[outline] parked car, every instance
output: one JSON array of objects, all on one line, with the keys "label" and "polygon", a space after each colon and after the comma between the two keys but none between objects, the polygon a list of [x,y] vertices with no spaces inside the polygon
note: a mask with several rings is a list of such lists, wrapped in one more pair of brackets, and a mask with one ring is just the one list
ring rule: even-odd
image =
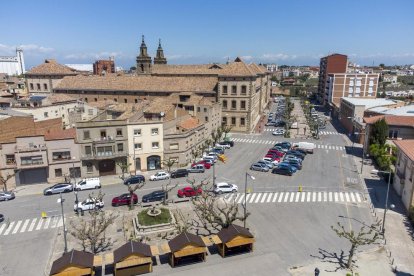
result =
[{"label": "parked car", "polygon": [[164,171],[160,171],[155,174],[150,176],[150,181],[163,180],[168,179],[170,178],[170,174]]},{"label": "parked car", "polygon": [[202,189],[200,188],[199,187],[196,191],[193,187],[190,186],[188,186],[178,190],[177,195],[177,196],[181,198],[184,197],[191,197],[200,195],[202,193]]},{"label": "parked car", "polygon": [[[130,205],[131,201],[131,197],[130,193],[125,193],[121,195],[113,198],[112,201],[112,206],[113,206]],[[138,202],[138,197],[134,192],[133,194],[133,204],[137,204]]]},{"label": "parked car", "polygon": [[297,169],[293,166],[288,163],[284,162],[280,162],[282,163],[279,163],[277,167],[279,168],[283,168],[284,167],[289,168],[291,169],[293,173],[297,172]]},{"label": "parked car", "polygon": [[15,198],[15,194],[13,192],[5,191],[4,192],[0,192],[0,201],[6,201],[11,200]]},{"label": "parked car", "polygon": [[272,173],[275,174],[279,174],[292,176],[294,172],[293,171],[291,168],[285,167],[274,167],[276,168],[272,169]]},{"label": "parked car", "polygon": [[305,156],[309,153],[307,151],[300,148],[294,148],[294,151],[298,152],[304,155]]},{"label": "parked car", "polygon": [[94,189],[98,189],[101,188],[100,179],[98,178],[87,178],[79,181],[75,186],[75,190],[79,191],[80,190]]},{"label": "parked car", "polygon": [[299,157],[292,155],[286,155],[283,160],[285,161],[286,160],[295,160],[299,162],[303,162],[302,161]]},{"label": "parked car", "polygon": [[214,193],[218,194],[227,193],[231,192],[234,193],[238,192],[238,186],[234,184],[229,184],[225,182],[220,182],[222,183],[216,183],[213,188]]},{"label": "parked car", "polygon": [[216,144],[216,147],[223,147],[225,149],[230,149],[231,148],[230,144],[220,142]]},{"label": "parked car", "polygon": [[213,151],[219,154],[224,154],[224,149],[222,148],[216,147],[212,149],[214,150]]},{"label": "parked car", "polygon": [[278,146],[288,149],[290,149],[292,146],[290,142],[286,142],[287,141],[283,142],[280,142],[275,144],[274,146]]},{"label": "parked car", "polygon": [[188,172],[193,173],[204,173],[205,171],[205,169],[204,165],[200,164],[198,164],[191,167],[191,168],[187,170]]},{"label": "parked car", "polygon": [[4,221],[4,215],[0,213],[0,223]]},{"label": "parked car", "polygon": [[278,165],[276,164],[280,163],[280,158],[276,157],[273,159],[269,157],[264,157],[262,160],[270,162],[274,165]]},{"label": "parked car", "polygon": [[50,195],[54,194],[65,193],[73,191],[73,185],[70,183],[58,183],[48,188],[44,189],[43,193],[45,194],[43,195]]},{"label": "parked car", "polygon": [[285,153],[289,150],[286,148],[284,148],[280,146],[275,146],[271,149],[274,149],[280,152]]},{"label": "parked car", "polygon": [[217,157],[215,156],[205,156],[204,155],[203,160],[208,161],[213,163],[213,164],[217,162]]},{"label": "parked car", "polygon": [[269,149],[267,154],[274,154],[279,157],[283,157],[284,155],[284,153],[279,151],[275,149]]},{"label": "parked car", "polygon": [[99,198],[87,198],[87,199],[74,205],[74,210],[75,212],[79,212],[91,210],[99,209],[104,207],[104,203],[103,201],[98,199]]},{"label": "parked car", "polygon": [[270,169],[272,169],[274,166],[275,165],[271,162],[263,160],[260,160],[255,163],[263,164],[269,168]]},{"label": "parked car", "polygon": [[266,126],[274,126],[275,124],[276,123],[272,121],[268,121],[265,125]]},{"label": "parked car", "polygon": [[292,159],[288,159],[283,161],[283,162],[287,163],[296,168],[299,170],[303,169],[302,168],[302,163],[300,161]]},{"label": "parked car", "polygon": [[171,173],[171,178],[186,177],[188,176],[188,172],[187,169],[178,169],[172,172]]},{"label": "parked car", "polygon": [[274,153],[268,153],[263,157],[265,158],[269,158],[273,160],[279,159],[279,161],[281,157],[278,156]]},{"label": "parked car", "polygon": [[289,150],[286,154],[291,155],[293,155],[303,160],[305,158],[305,154],[302,153],[298,151],[293,150]]},{"label": "parked car", "polygon": [[151,202],[160,201],[164,200],[164,198],[165,196],[167,200],[168,198],[168,194],[166,194],[166,192],[162,190],[157,190],[143,196],[142,197],[142,202],[146,202],[144,203]]},{"label": "parked car", "polygon": [[192,164],[192,166],[198,165],[199,164],[203,165],[205,169],[210,169],[211,167],[211,163],[204,160],[199,161],[197,162]]},{"label": "parked car", "polygon": [[267,172],[269,171],[269,167],[263,164],[259,163],[255,163],[251,165],[250,170],[254,170],[258,171]]},{"label": "parked car", "polygon": [[313,143],[307,142],[299,142],[297,143],[293,143],[293,148],[296,150],[300,149],[301,150],[309,153],[313,153],[313,152],[316,147],[317,146]]},{"label": "parked car", "polygon": [[229,147],[233,147],[235,145],[234,141],[229,140],[227,141],[223,141],[218,144],[227,144],[231,146]]},{"label": "parked car", "polygon": [[284,135],[285,134],[285,130],[283,129],[276,129],[276,130],[272,132],[272,135],[278,136],[279,135]]},{"label": "parked car", "polygon": [[142,175],[134,175],[124,180],[124,184],[127,185],[136,184],[140,183],[145,182],[145,177]]}]

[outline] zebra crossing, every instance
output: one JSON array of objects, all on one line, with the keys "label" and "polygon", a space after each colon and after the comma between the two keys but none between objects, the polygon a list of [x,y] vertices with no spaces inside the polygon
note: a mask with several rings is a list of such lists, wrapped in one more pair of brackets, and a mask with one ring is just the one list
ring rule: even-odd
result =
[{"label": "zebra crossing", "polygon": [[316,148],[322,149],[333,150],[341,151],[345,151],[347,149],[343,146],[327,145],[322,145],[318,144],[317,143]]},{"label": "zebra crossing", "polygon": [[3,222],[0,226],[0,236],[5,236],[28,232],[44,230],[57,228],[63,226],[63,220],[61,216],[54,216],[52,217],[48,217],[44,219],[40,218],[27,219],[17,220],[19,221]]},{"label": "zebra crossing", "polygon": [[363,194],[358,192],[265,192],[261,193],[238,193],[228,194],[223,197],[228,202],[235,202],[239,204],[244,204],[244,200],[245,201],[250,204],[263,203],[302,203],[315,202],[348,203],[361,203],[366,201],[366,200]]},{"label": "zebra crossing", "polygon": [[342,134],[337,132],[331,131],[320,131],[319,134],[322,135],[340,135]]}]

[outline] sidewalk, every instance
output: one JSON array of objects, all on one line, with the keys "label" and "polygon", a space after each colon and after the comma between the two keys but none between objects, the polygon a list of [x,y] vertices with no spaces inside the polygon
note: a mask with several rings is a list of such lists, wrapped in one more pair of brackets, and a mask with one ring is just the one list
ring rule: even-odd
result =
[{"label": "sidewalk", "polygon": [[298,129],[290,129],[291,138],[297,138],[306,139],[311,138],[310,134],[311,134],[309,125],[307,124],[306,119],[304,112],[300,103],[300,99],[295,99],[292,101],[294,104],[294,108],[291,115],[292,117],[296,116],[298,125]]}]

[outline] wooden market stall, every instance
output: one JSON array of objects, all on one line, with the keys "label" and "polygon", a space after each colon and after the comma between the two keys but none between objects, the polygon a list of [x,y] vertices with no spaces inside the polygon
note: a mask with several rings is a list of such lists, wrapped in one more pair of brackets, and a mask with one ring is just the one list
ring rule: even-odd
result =
[{"label": "wooden market stall", "polygon": [[169,258],[170,264],[173,268],[180,260],[186,259],[197,260],[205,261],[206,253],[207,255],[207,250],[206,245],[201,237],[187,232],[183,232],[168,242],[169,243],[162,246],[164,252],[169,252]]},{"label": "wooden market stall", "polygon": [[153,261],[152,263],[153,251],[151,250],[151,246],[140,242],[130,241],[129,242],[120,247],[114,251],[113,255],[114,273],[115,276],[129,276],[142,274],[152,272],[153,268],[152,269]]},{"label": "wooden market stall", "polygon": [[231,224],[228,228],[224,228],[219,231],[216,236],[213,236],[212,239],[213,241],[218,247],[219,254],[223,257],[230,254],[238,252],[248,252],[253,251],[254,237],[249,231],[249,230],[243,227],[233,224]]},{"label": "wooden market stall", "polygon": [[51,270],[49,275],[58,276],[91,276],[95,275],[94,268],[94,255],[91,253],[76,250],[72,250],[72,251],[65,253],[59,258],[53,262]]}]

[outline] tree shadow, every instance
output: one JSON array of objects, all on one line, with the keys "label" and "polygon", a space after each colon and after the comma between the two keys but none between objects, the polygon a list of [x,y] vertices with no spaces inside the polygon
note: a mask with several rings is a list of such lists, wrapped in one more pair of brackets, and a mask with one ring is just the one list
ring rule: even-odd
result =
[{"label": "tree shadow", "polygon": [[[336,272],[340,270],[343,270],[348,269],[347,266],[346,259],[347,261],[347,256],[342,249],[340,253],[339,254],[335,252],[329,252],[326,250],[319,248],[318,251],[319,255],[310,255],[311,257],[320,259],[321,261],[322,262],[335,264],[336,266],[333,270],[329,270],[327,269],[324,271],[329,272]],[[356,261],[354,259],[352,262],[352,266],[355,267],[359,267],[355,265]]]},{"label": "tree shadow", "polygon": [[408,272],[398,271],[398,269],[396,270],[394,270],[395,275],[398,276],[414,276],[414,274]]}]

